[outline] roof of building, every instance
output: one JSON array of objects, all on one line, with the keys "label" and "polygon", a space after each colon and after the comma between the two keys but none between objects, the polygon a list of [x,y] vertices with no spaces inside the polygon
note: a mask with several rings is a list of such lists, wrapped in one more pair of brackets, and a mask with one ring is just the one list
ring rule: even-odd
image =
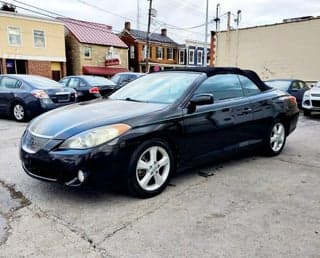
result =
[{"label": "roof of building", "polygon": [[84,43],[98,45],[112,46],[124,48],[127,48],[127,46],[116,34],[112,33],[112,26],[107,25],[99,23],[90,22],[77,20],[68,18],[58,18],[63,21],[66,27],[76,38],[79,42]]},{"label": "roof of building", "polygon": [[[170,37],[162,35],[163,34],[157,33],[151,33],[150,36],[150,41],[173,44],[177,45],[177,43],[170,38]],[[126,31],[131,34],[135,39],[140,40],[146,41],[147,37],[147,33],[148,32],[139,30],[132,29]]]}]

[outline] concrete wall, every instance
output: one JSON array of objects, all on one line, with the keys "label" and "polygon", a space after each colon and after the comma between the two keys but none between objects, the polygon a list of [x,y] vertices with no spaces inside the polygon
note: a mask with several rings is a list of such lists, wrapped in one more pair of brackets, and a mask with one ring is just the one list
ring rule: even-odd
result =
[{"label": "concrete wall", "polygon": [[[277,25],[264,26],[239,30],[239,40],[237,40],[237,31],[223,32],[219,33],[218,38],[218,46],[216,66],[238,66],[242,68],[254,69],[263,79],[282,78],[298,78],[310,82],[320,80],[320,71],[319,67],[320,53],[320,18],[305,21],[276,24]],[[238,49],[238,59],[237,56],[237,47]]]}]

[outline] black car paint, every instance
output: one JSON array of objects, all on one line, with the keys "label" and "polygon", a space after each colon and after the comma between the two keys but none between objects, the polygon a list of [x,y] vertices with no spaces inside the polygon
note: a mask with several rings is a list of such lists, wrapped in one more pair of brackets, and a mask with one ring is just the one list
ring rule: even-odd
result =
[{"label": "black car paint", "polygon": [[[0,75],[0,83],[4,77],[16,79],[21,84],[20,88],[12,88],[0,87],[0,114],[10,116],[12,109],[14,103],[21,103],[25,107],[27,114],[27,118],[32,118],[44,112],[76,102],[76,95],[74,90],[62,87],[61,88],[47,89],[40,89],[44,91],[48,94],[53,103],[46,103],[41,99],[37,98],[31,94],[31,91],[39,89],[39,88],[29,83],[23,76],[15,75],[7,74],[9,75]],[[69,93],[69,101],[59,101],[56,94],[63,93]]]},{"label": "black car paint", "polygon": [[[81,112],[80,103],[65,108],[59,112],[53,111],[33,121],[26,131],[22,139],[22,146],[20,150],[20,154],[25,171],[31,176],[45,180],[52,176],[54,181],[58,181],[72,186],[71,180],[76,177],[79,169],[83,170],[99,178],[103,176],[125,176],[130,158],[133,152],[140,144],[148,139],[160,138],[168,142],[175,156],[177,169],[182,169],[189,166],[202,159],[212,155],[259,143],[263,140],[273,121],[281,119],[286,127],[287,136],[295,129],[298,117],[298,108],[290,104],[289,95],[274,89],[266,89],[258,95],[223,101],[203,106],[198,106],[194,112],[190,111],[189,104],[194,91],[197,87],[207,77],[204,73],[177,102],[171,105],[144,103],[116,100],[103,100],[97,103],[88,104],[88,113]],[[133,127],[127,133],[109,142],[91,149],[79,150],[66,150],[59,148],[65,139],[85,130],[99,126],[114,123],[125,123]],[[52,137],[40,151],[36,153],[26,152],[23,146],[31,144],[25,140],[29,130],[41,137]],[[66,129],[62,132],[53,131],[54,124],[45,123],[53,117],[58,118]],[[77,114],[79,122],[69,120],[74,109],[80,108]],[[96,117],[92,114],[99,105]],[[118,114],[114,107],[121,108]],[[99,114],[99,109],[103,110],[104,114]],[[50,163],[50,168],[46,165]]]},{"label": "black car paint", "polygon": [[[90,84],[86,78],[88,76],[67,76],[69,77],[65,77],[60,80],[60,84],[63,80],[67,80],[63,83],[64,86],[69,87],[70,87],[69,83],[71,78],[75,78],[78,80],[78,84],[72,88],[77,91],[78,97],[78,101],[85,101],[94,99],[98,98],[102,96],[107,96],[111,94],[113,92],[118,89],[116,85],[94,85]],[[99,93],[92,93],[91,94],[90,89],[94,87],[98,87],[99,89]]]},{"label": "black car paint", "polygon": [[[295,97],[297,101],[299,107],[303,106],[302,105],[302,101],[303,97],[305,91],[309,89],[305,82],[301,80],[293,79],[282,79],[276,80],[270,80],[265,82],[268,84],[268,82],[284,81],[288,81],[288,87],[285,92],[286,92]],[[295,83],[300,83],[305,86],[302,87],[304,88],[295,89],[294,86]]]}]

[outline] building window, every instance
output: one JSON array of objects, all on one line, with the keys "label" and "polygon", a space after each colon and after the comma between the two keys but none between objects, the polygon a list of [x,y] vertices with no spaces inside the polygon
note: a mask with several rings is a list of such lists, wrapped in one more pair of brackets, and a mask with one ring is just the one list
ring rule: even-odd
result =
[{"label": "building window", "polygon": [[173,60],[174,58],[174,53],[173,48],[167,48],[167,59],[169,60]]},{"label": "building window", "polygon": [[203,62],[203,51],[202,50],[198,50],[197,53],[197,64],[202,64]]},{"label": "building window", "polygon": [[189,64],[194,64],[194,49],[189,49]]},{"label": "building window", "polygon": [[156,58],[158,59],[162,59],[163,57],[163,47],[157,47],[156,50]]},{"label": "building window", "polygon": [[130,59],[134,59],[135,57],[135,46],[134,45],[130,45]]},{"label": "building window", "polygon": [[44,48],[45,46],[45,36],[44,31],[40,30],[33,30],[33,34],[34,46],[37,48]]},{"label": "building window", "polygon": [[184,64],[185,62],[185,50],[183,49],[184,50],[179,50],[179,64]]},{"label": "building window", "polygon": [[84,47],[83,52],[84,58],[87,59],[91,59],[92,57],[92,51],[91,47]]},{"label": "building window", "polygon": [[16,27],[8,27],[8,35],[9,45],[14,46],[20,46],[21,44],[21,33],[20,28]]}]

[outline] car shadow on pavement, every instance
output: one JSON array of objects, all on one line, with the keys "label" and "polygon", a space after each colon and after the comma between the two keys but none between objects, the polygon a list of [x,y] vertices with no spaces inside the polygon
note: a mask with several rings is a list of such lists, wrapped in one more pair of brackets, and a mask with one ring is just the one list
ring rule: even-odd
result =
[{"label": "car shadow on pavement", "polygon": [[[41,189],[51,196],[51,192],[54,192],[56,198],[71,199],[80,199],[84,201],[89,201],[94,199],[95,202],[104,202],[109,199],[115,198],[119,200],[126,199],[138,199],[128,195],[124,182],[119,180],[116,180],[108,182],[104,181],[94,182],[78,187],[68,187],[63,185],[40,182],[42,184]],[[193,181],[192,180],[199,176],[204,178],[213,176],[217,173],[224,173],[224,167],[228,165],[236,164],[250,161],[258,158],[256,150],[244,150],[236,153],[215,157],[209,161],[198,164],[193,167],[187,168],[174,174],[171,181],[167,187],[173,187],[180,186],[177,184],[182,184],[191,185]],[[160,195],[165,195],[166,190]],[[46,189],[49,184],[50,186]]]}]

